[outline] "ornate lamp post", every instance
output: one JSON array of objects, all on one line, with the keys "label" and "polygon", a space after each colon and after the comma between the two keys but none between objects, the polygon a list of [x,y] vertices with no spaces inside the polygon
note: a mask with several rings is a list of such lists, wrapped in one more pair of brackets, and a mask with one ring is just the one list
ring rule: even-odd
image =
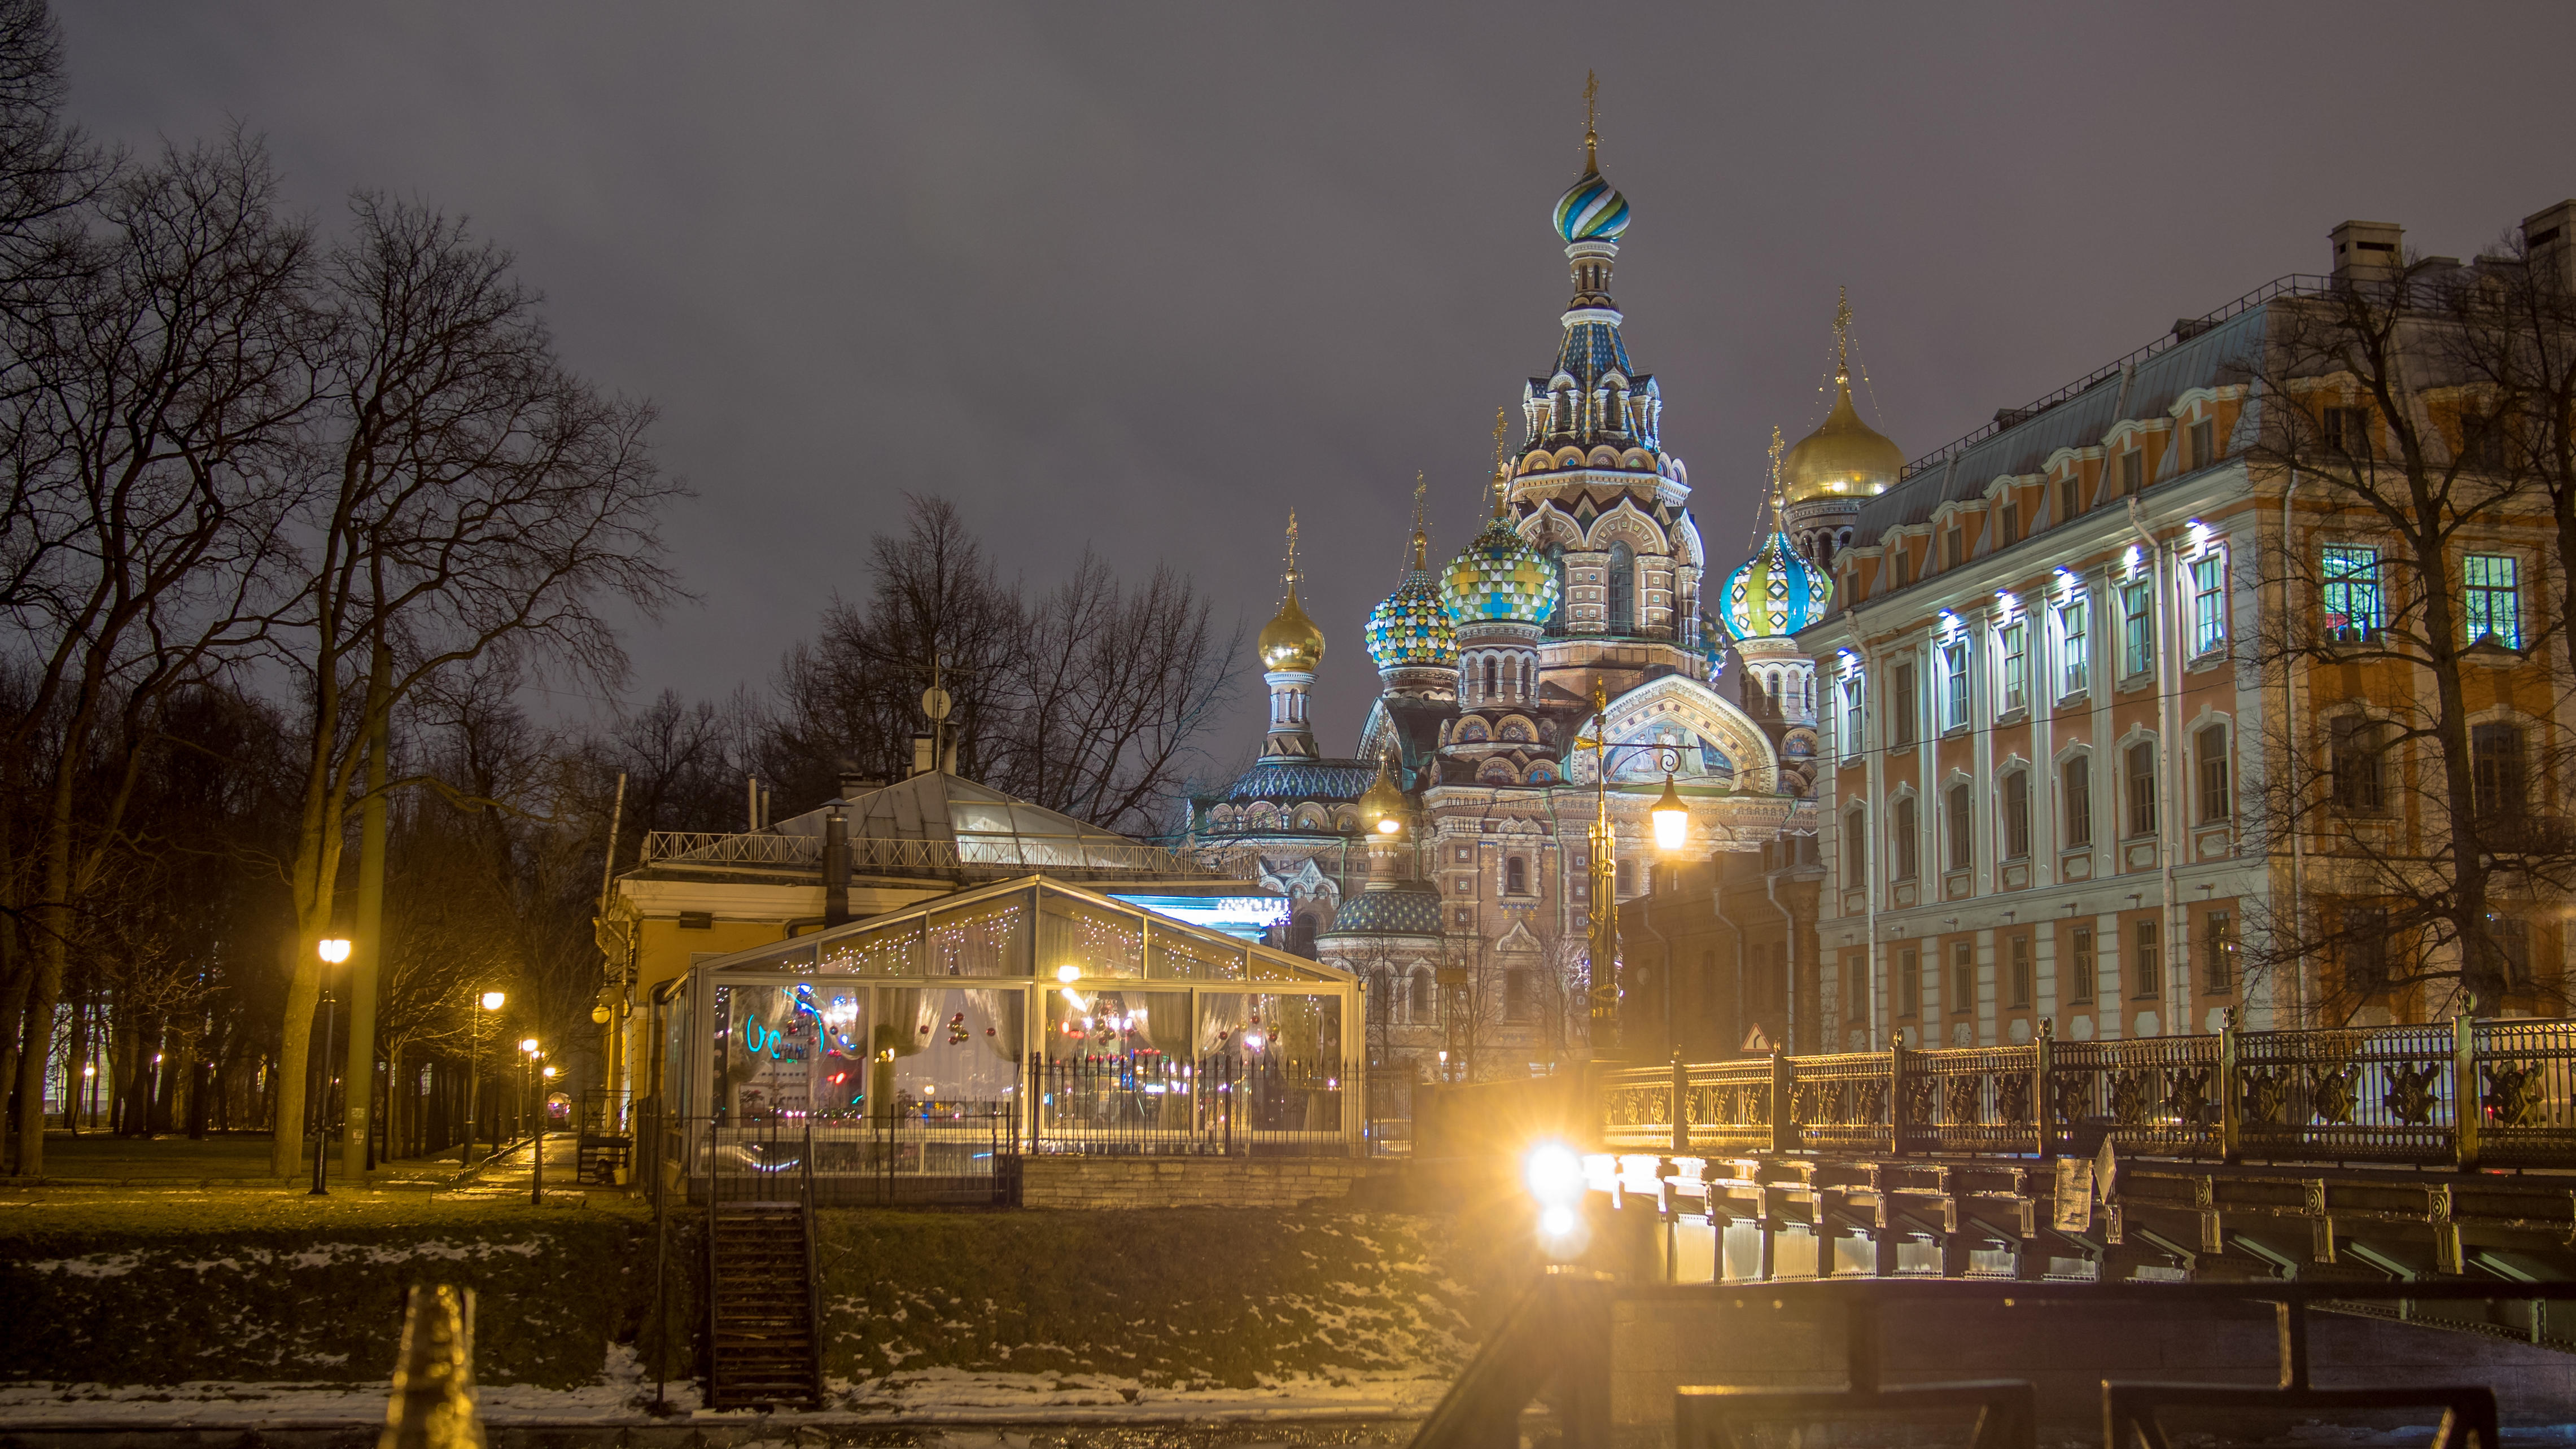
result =
[{"label": "ornate lamp post", "polygon": [[1607,689],[1596,681],[1594,692],[1595,713],[1589,736],[1576,739],[1577,746],[1590,746],[1595,759],[1596,819],[1591,832],[1590,956],[1594,974],[1590,1011],[1595,1055],[1615,1054],[1618,1048],[1618,1007],[1621,995],[1617,910],[1616,839],[1606,802],[1610,757],[1620,750],[1655,750],[1667,776],[1662,793],[1649,811],[1656,850],[1669,855],[1687,843],[1689,814],[1673,783],[1680,756],[1677,747],[1656,742],[1611,743],[1606,740]]},{"label": "ornate lamp post", "polygon": [[315,1159],[313,1184],[308,1195],[327,1195],[326,1173],[331,1077],[330,1070],[333,1038],[334,1006],[329,968],[347,962],[352,950],[352,942],[343,938],[325,938],[318,943],[318,954],[325,968],[321,974],[321,1006],[325,1028],[321,1070],[322,1081],[314,1117]]},{"label": "ornate lamp post", "polygon": [[532,1147],[532,1206],[542,1206],[543,1178],[543,1144],[549,1104],[547,1093],[548,1087],[558,1074],[555,1065],[544,1065],[539,1074],[536,1124]]},{"label": "ornate lamp post", "polygon": [[466,1121],[461,1166],[473,1167],[479,1105],[479,1040],[482,1030],[482,1018],[478,1013],[497,1013],[506,1002],[505,993],[488,989],[469,1002],[469,1071]]}]

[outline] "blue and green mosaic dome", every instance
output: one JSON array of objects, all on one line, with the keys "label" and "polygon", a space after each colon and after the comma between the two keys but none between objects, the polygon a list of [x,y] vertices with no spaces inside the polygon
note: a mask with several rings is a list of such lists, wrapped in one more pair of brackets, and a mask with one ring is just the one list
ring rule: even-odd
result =
[{"label": "blue and green mosaic dome", "polygon": [[1364,629],[1365,647],[1379,670],[1413,667],[1454,667],[1457,658],[1453,619],[1433,574],[1418,568],[1408,572],[1396,590],[1372,610]]},{"label": "blue and green mosaic dome", "polygon": [[1456,623],[1509,622],[1540,625],[1552,616],[1561,589],[1555,568],[1516,531],[1507,517],[1497,517],[1446,566],[1442,594]]},{"label": "blue and green mosaic dome", "polygon": [[1623,196],[1593,169],[1588,170],[1559,200],[1553,213],[1554,228],[1567,243],[1590,240],[1617,242],[1623,237],[1630,221],[1630,210]]},{"label": "blue and green mosaic dome", "polygon": [[1729,634],[1739,640],[1793,635],[1823,617],[1832,591],[1828,577],[1803,556],[1783,532],[1774,531],[1761,552],[1729,574],[1722,596],[1720,619]]}]

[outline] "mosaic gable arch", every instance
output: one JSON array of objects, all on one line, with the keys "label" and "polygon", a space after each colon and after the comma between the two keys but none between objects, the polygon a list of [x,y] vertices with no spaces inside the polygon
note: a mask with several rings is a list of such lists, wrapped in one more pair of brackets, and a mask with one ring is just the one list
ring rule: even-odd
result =
[{"label": "mosaic gable arch", "polygon": [[1684,510],[1679,516],[1672,530],[1672,557],[1677,564],[1699,567],[1705,555],[1702,539],[1691,514]]},{"label": "mosaic gable arch", "polygon": [[1534,545],[1543,548],[1552,546],[1581,550],[1586,547],[1582,526],[1553,500],[1542,505],[1519,524],[1523,536]]},{"label": "mosaic gable arch", "polygon": [[1587,546],[1594,550],[1605,550],[1614,542],[1627,541],[1640,555],[1668,556],[1672,551],[1665,531],[1653,519],[1637,509],[1631,500],[1624,498],[1594,521],[1588,535]]},{"label": "mosaic gable arch", "polygon": [[[1646,743],[1669,739],[1676,731],[1685,732],[1719,751],[1731,767],[1733,788],[1737,793],[1768,794],[1777,792],[1781,762],[1766,733],[1737,706],[1693,679],[1671,674],[1651,681],[1611,701],[1607,713],[1609,739],[1615,744]],[[1698,750],[1684,750],[1682,777],[1704,776],[1708,773]],[[1616,779],[1630,772],[1629,758],[1613,760],[1612,773]],[[1575,757],[1575,766],[1588,778],[1590,753],[1586,750]],[[1651,752],[1633,751],[1627,754],[1652,764]]]}]

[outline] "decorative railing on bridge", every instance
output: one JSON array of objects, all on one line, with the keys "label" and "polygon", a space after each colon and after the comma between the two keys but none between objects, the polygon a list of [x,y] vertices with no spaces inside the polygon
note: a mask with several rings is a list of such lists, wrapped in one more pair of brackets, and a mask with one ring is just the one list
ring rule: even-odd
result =
[{"label": "decorative railing on bridge", "polygon": [[2091,1151],[2106,1137],[2126,1154],[2216,1161],[2369,1162],[2439,1166],[2576,1165],[2576,1020],[2459,1020],[2447,1023],[2310,1031],[2224,1031],[2216,1035],[2077,1042],[2041,1038],[2024,1046],[1786,1056],[1615,1070],[1600,1077],[1602,1136],[1609,1147],[1700,1155],[1786,1153],[2055,1155]]}]

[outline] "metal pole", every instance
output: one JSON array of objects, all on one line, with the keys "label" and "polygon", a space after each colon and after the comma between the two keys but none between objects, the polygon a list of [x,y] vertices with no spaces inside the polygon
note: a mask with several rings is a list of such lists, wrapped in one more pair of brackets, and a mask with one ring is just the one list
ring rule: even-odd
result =
[{"label": "metal pole", "polygon": [[463,1141],[459,1166],[469,1168],[473,1166],[476,1131],[476,1116],[479,1104],[479,1073],[480,993],[469,989],[469,1059],[468,1080],[466,1085]]},{"label": "metal pole", "polygon": [[[536,1112],[532,1129],[532,1206],[542,1206],[544,1140],[548,1100],[540,1094],[536,1101]],[[531,1079],[536,1085],[534,1089],[542,1095],[544,1078],[535,1067],[536,1054],[529,1054]]]},{"label": "metal pole", "polygon": [[329,1116],[334,1009],[334,1001],[330,990],[327,964],[322,975],[321,1006],[324,1018],[325,1040],[320,1060],[322,1078],[318,1095],[314,1124],[315,1151],[313,1184],[308,1195],[327,1195],[326,1172],[329,1131]]}]

